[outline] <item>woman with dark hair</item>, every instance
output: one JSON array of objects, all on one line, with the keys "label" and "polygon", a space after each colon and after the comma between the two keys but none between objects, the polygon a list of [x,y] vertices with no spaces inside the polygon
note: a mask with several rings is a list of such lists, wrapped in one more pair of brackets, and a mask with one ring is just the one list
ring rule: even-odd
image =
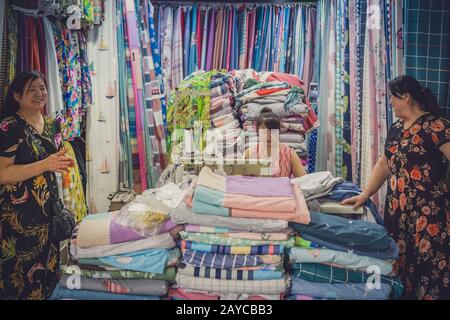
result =
[{"label": "woman with dark hair", "polygon": [[385,209],[385,225],[399,246],[400,254],[397,264],[398,272],[405,286],[404,299],[450,299],[450,193],[445,177],[450,155],[450,121],[439,116],[440,112],[436,99],[430,89],[421,86],[417,80],[410,76],[399,76],[389,83],[389,89],[392,96],[390,101],[398,121],[393,124],[388,133],[384,153],[379,159],[365,188],[361,195],[345,200],[342,204],[352,204],[356,207],[362,206],[382,185],[387,180],[388,186]]},{"label": "woman with dark hair", "polygon": [[[299,177],[307,174],[297,153],[286,145],[277,141],[271,141],[273,131],[279,132],[280,128],[280,119],[278,115],[272,112],[271,108],[265,107],[262,110],[256,122],[256,127],[258,135],[258,143],[254,146],[246,151],[246,158],[261,159],[266,156],[271,159],[272,176],[277,177]],[[276,150],[278,147],[279,153],[272,155],[272,149]]]},{"label": "woman with dark hair", "polygon": [[74,165],[74,161],[65,155],[65,150],[61,148],[62,142],[60,126],[54,119],[43,117],[41,113],[47,101],[47,92],[45,78],[41,73],[34,71],[20,73],[10,85],[2,112],[0,126],[0,240],[2,246],[0,264],[0,297],[7,299],[44,299],[49,297],[58,280],[59,254],[59,243],[54,243],[50,237],[51,196],[58,194],[55,172],[63,172]]}]

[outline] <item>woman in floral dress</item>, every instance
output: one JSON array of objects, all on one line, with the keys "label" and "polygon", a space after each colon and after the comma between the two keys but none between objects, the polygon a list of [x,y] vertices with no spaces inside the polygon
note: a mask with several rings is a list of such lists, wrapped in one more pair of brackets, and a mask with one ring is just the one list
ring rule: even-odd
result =
[{"label": "woman in floral dress", "polygon": [[5,299],[47,299],[51,293],[58,280],[59,256],[59,244],[50,239],[50,196],[57,193],[57,186],[54,172],[63,172],[73,165],[73,160],[65,155],[65,150],[59,150],[62,142],[59,124],[55,120],[41,116],[41,112],[47,101],[47,91],[44,76],[40,73],[33,71],[19,74],[10,86],[2,113],[0,125],[0,239],[1,243],[0,260],[0,298]]},{"label": "woman in floral dress", "polygon": [[361,206],[366,200],[378,190],[386,179],[388,183],[386,202],[385,225],[398,244],[400,252],[396,270],[403,281],[405,288],[404,299],[450,299],[450,200],[449,183],[445,176],[450,156],[450,120],[438,116],[440,112],[436,99],[430,89],[422,87],[417,80],[409,76],[401,76],[390,82],[391,103],[398,121],[393,124],[388,133],[384,154],[378,161],[370,179],[362,194],[344,201],[343,204],[353,204],[357,207]]}]

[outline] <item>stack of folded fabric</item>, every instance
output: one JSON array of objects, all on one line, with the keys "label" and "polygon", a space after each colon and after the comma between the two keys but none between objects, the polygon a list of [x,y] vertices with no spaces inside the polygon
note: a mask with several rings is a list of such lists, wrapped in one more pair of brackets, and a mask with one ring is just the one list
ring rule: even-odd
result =
[{"label": "stack of folded fabric", "polygon": [[211,88],[210,109],[210,118],[214,128],[231,129],[239,128],[240,126],[239,122],[236,117],[234,110],[234,96],[236,93],[236,89],[234,77],[228,74],[218,72],[211,77],[210,88]]},{"label": "stack of folded fabric", "polygon": [[[156,300],[166,295],[170,283],[175,280],[176,272],[176,267],[180,258],[180,253],[172,236],[169,232],[175,225],[168,220],[168,215],[157,211],[140,214],[133,210],[132,206],[137,204],[132,204],[123,208],[118,212],[89,215],[78,225],[73,234],[70,246],[70,258],[67,264],[61,266],[62,276],[59,284],[53,294],[53,299],[77,299],[86,300],[91,299],[126,300]],[[127,209],[129,213],[128,221],[140,219],[140,223],[153,226],[154,231],[150,234],[144,234],[142,230],[130,227],[133,224],[123,225],[123,219],[127,219]]]},{"label": "stack of folded fabric", "polygon": [[307,148],[305,136],[309,131],[315,128],[319,125],[318,119],[305,97],[305,93],[302,86],[303,82],[295,76],[282,73],[270,72],[255,73],[248,70],[238,71],[233,71],[237,79],[242,78],[242,81],[252,85],[241,91],[236,96],[235,107],[245,130],[246,130],[249,137],[249,143],[256,140],[256,119],[260,114],[262,109],[266,107],[270,108],[274,113],[278,114],[281,120],[280,127],[280,142],[286,144],[296,152],[302,160],[304,166],[307,164]]},{"label": "stack of folded fabric", "polygon": [[351,182],[345,181],[341,178],[335,177],[328,171],[322,171],[309,174],[291,180],[292,183],[300,186],[303,194],[307,202],[308,208],[312,211],[317,211],[330,214],[335,214],[369,222],[377,223],[383,225],[383,220],[376,207],[370,199],[364,204],[364,210],[354,211],[351,206],[341,206],[340,203],[345,199],[361,194],[362,190],[358,186]]},{"label": "stack of folded fabric", "polygon": [[400,297],[403,291],[403,285],[395,275],[393,271],[393,263],[398,256],[399,250],[395,242],[388,234],[385,228],[378,224],[364,221],[348,219],[342,217],[315,212],[310,212],[311,222],[307,225],[293,223],[289,224],[299,235],[296,239],[295,246],[288,251],[290,264],[289,268],[292,276],[292,287],[288,299],[300,300],[307,299],[366,299],[377,300]]},{"label": "stack of folded fabric", "polygon": [[309,224],[309,213],[299,187],[291,185],[289,178],[268,178],[233,176],[226,177],[215,174],[207,166],[200,171],[198,180],[192,184],[187,193],[186,203],[171,212],[171,219],[178,224],[185,224],[185,231],[180,232],[181,238],[179,245],[182,252],[182,257],[176,280],[178,288],[168,292],[171,299],[279,299],[284,294],[289,282],[283,269],[283,250],[293,246],[295,241],[287,227],[287,221],[294,221],[301,224]]}]

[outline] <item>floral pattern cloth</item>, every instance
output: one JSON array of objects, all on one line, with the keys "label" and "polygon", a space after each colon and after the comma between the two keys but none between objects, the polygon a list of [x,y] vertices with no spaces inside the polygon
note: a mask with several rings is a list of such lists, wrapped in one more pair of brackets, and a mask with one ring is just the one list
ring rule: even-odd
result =
[{"label": "floral pattern cloth", "polygon": [[448,162],[445,156],[438,148],[444,144],[450,142],[450,121],[430,114],[425,114],[418,118],[411,127],[404,129],[403,124],[400,120],[393,124],[388,134],[385,149],[388,165],[390,171],[386,201],[385,226],[399,245],[400,255],[397,263],[398,273],[405,286],[404,298],[411,299],[450,299],[450,244],[449,240],[450,212],[450,193],[445,177]]},{"label": "floral pattern cloth", "polygon": [[[49,229],[51,204],[49,200],[51,192],[57,192],[56,176],[52,173],[46,172],[38,176],[33,177],[21,182],[4,185],[0,185],[0,239],[1,243],[0,274],[0,297],[7,299],[45,299],[49,297],[58,280],[59,256],[59,244],[53,242],[49,236]],[[62,140],[59,123],[50,118],[45,118],[44,132],[40,135],[18,115],[4,119],[0,124],[0,157],[13,158],[15,164],[29,164],[43,159],[56,152],[62,144]],[[29,131],[24,128],[28,127]]]}]

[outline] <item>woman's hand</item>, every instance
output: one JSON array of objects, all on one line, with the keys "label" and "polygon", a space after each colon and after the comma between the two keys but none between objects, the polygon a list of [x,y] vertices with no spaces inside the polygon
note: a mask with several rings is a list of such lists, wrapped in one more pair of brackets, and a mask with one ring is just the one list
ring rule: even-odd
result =
[{"label": "woman's hand", "polygon": [[71,158],[65,155],[67,153],[67,149],[62,149],[55,154],[51,154],[50,156],[43,160],[44,170],[45,171],[51,171],[55,172],[62,173],[68,172],[68,168],[69,168],[74,166],[74,160]]},{"label": "woman's hand", "polygon": [[361,194],[344,200],[339,204],[344,205],[353,205],[353,208],[356,210],[363,206],[366,201],[368,200],[367,196],[363,193]]}]

